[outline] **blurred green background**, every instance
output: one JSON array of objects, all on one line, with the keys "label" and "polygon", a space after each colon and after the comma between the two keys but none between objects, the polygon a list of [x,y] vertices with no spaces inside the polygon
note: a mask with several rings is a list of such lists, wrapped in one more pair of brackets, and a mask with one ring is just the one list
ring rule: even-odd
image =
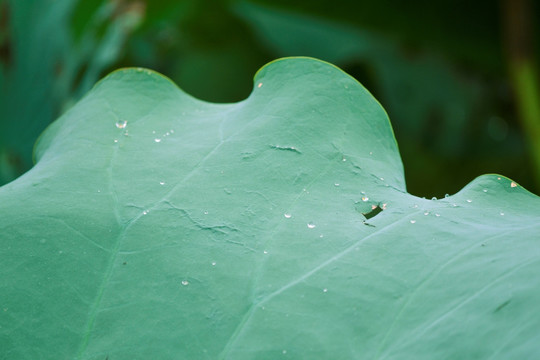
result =
[{"label": "blurred green background", "polygon": [[389,114],[404,162],[408,191],[415,195],[429,197],[455,193],[475,177],[484,173],[498,173],[508,176],[536,194],[540,194],[540,101],[537,57],[540,17],[540,2],[534,0],[470,1],[449,0],[429,1],[371,0],[343,1],[301,1],[109,0],[0,0],[0,185],[14,179],[32,167],[32,145],[45,127],[75,103],[97,80],[118,67],[133,66],[148,67],[164,74],[193,96],[212,102],[234,102],[247,98],[252,88],[252,76],[265,63],[284,56],[313,56],[333,63],[355,77],[374,94]]}]

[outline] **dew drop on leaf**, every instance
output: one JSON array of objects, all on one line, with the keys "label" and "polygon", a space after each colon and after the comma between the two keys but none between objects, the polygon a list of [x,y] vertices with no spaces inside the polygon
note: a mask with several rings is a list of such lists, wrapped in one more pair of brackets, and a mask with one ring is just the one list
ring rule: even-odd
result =
[{"label": "dew drop on leaf", "polygon": [[469,203],[471,203],[473,201],[469,199],[465,200]]},{"label": "dew drop on leaf", "polygon": [[311,222],[310,221],[307,225],[308,228],[312,229],[316,227],[317,226],[313,223]]},{"label": "dew drop on leaf", "polygon": [[411,225],[412,224],[416,223],[416,220],[410,220]]},{"label": "dew drop on leaf", "polygon": [[284,216],[286,218],[291,218],[291,214],[287,213],[285,213]]},{"label": "dew drop on leaf", "polygon": [[186,280],[184,280],[181,282],[183,286],[185,286],[189,285],[189,282]]},{"label": "dew drop on leaf", "polygon": [[125,120],[120,120],[116,122],[116,126],[117,128],[122,129],[126,127],[127,125],[127,121]]},{"label": "dew drop on leaf", "polygon": [[165,182],[161,181],[158,183],[161,185],[165,185]]},{"label": "dew drop on leaf", "polygon": [[156,138],[153,140],[157,143],[161,142],[161,139],[160,138]]},{"label": "dew drop on leaf", "polygon": [[513,181],[511,183],[511,187],[517,187],[517,183]]},{"label": "dew drop on leaf", "polygon": [[365,202],[369,200],[369,197],[365,196],[364,196],[360,199]]},{"label": "dew drop on leaf", "polygon": [[323,291],[325,293],[329,290],[326,288],[324,288]]}]

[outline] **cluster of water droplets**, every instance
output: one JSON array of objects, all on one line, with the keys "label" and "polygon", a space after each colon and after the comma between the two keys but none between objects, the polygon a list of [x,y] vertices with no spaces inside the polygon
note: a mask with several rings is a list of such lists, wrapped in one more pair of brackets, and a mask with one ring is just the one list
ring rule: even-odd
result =
[{"label": "cluster of water droplets", "polygon": [[154,137],[154,141],[155,143],[159,143],[165,138],[171,135],[172,134],[174,134],[174,130],[173,129],[169,129],[171,130],[167,131],[159,137],[160,136],[156,136],[156,131],[154,130],[153,129],[152,134]]}]

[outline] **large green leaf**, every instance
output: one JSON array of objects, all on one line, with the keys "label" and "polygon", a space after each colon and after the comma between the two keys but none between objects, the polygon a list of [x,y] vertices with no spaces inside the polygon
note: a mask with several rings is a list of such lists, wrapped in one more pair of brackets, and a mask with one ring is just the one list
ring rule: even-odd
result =
[{"label": "large green leaf", "polygon": [[307,58],[292,58],[275,61],[257,72],[251,97],[236,104],[210,104],[191,98],[159,74],[143,69],[121,69],[100,82],[88,95],[44,132],[35,147],[36,166],[17,180],[0,188],[0,295],[0,354],[2,359],[251,359],[300,358],[342,359],[361,358],[533,358],[539,356],[540,318],[534,314],[540,301],[540,199],[505,177],[490,175],[479,177],[458,193],[447,198],[428,200],[407,194],[399,154],[387,116],[375,99],[354,79],[327,63]]}]

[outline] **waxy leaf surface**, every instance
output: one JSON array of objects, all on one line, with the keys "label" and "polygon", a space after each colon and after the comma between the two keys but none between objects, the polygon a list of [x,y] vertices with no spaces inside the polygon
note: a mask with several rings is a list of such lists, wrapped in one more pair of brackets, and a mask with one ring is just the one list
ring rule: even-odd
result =
[{"label": "waxy leaf surface", "polygon": [[15,181],[0,188],[0,358],[5,359],[349,359],[534,358],[539,356],[540,322],[537,312],[540,296],[540,199],[505,177],[494,175],[480,176],[456,194],[442,199],[426,200],[407,193],[399,153],[388,118],[381,106],[357,81],[330,64],[307,58],[287,58],[268,64],[255,75],[253,92],[246,100],[232,104],[210,104],[190,97],[161,75],[145,69],[126,69],[112,73],[42,134],[35,147],[35,167]]}]

